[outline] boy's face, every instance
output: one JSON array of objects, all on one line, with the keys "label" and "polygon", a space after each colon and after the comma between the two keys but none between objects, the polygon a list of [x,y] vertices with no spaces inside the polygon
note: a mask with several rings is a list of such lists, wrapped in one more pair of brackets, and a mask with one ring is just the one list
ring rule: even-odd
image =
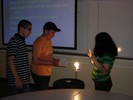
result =
[{"label": "boy's face", "polygon": [[23,29],[23,35],[25,38],[29,36],[31,34],[32,30],[32,25],[29,25],[27,28]]},{"label": "boy's face", "polygon": [[49,39],[52,39],[54,36],[56,32],[55,30],[48,30],[48,35]]}]

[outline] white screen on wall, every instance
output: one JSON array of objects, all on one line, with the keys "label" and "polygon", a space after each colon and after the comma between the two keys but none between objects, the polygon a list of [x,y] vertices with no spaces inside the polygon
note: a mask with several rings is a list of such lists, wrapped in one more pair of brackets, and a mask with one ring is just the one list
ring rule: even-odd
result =
[{"label": "white screen on wall", "polygon": [[61,29],[61,32],[57,32],[52,40],[53,42],[53,47],[66,48],[75,49],[76,47],[76,25],[75,20],[76,22],[76,0],[2,0],[2,9],[3,15],[2,13],[3,23],[3,44],[7,44],[10,38],[16,33],[17,33],[17,25],[20,20],[24,19],[29,20],[32,24],[32,33],[26,40],[27,45],[32,46],[36,38],[43,33],[43,26],[46,22],[50,21],[54,22],[57,26],[57,27]]}]

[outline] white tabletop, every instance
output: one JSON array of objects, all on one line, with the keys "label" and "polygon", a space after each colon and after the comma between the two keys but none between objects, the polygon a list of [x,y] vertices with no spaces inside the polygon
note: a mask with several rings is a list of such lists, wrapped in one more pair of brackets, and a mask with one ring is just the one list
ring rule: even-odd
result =
[{"label": "white tabletop", "polygon": [[56,90],[48,90],[40,91],[25,93],[12,96],[2,98],[1,100],[133,100],[133,96],[130,96],[116,93],[108,92],[97,91],[93,90],[83,89],[58,89]]}]

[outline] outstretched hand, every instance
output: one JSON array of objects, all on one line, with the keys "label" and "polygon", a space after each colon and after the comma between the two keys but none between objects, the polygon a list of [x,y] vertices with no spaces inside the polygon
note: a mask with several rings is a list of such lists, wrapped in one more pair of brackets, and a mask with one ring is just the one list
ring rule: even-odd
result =
[{"label": "outstretched hand", "polygon": [[92,53],[90,49],[89,48],[87,54],[90,59],[92,57]]},{"label": "outstretched hand", "polygon": [[60,59],[55,59],[54,57],[53,61],[53,65],[56,66],[60,66]]},{"label": "outstretched hand", "polygon": [[88,53],[87,54],[90,59],[91,64],[93,65],[94,63],[93,58],[92,60],[93,55],[91,50],[89,49],[88,48]]}]

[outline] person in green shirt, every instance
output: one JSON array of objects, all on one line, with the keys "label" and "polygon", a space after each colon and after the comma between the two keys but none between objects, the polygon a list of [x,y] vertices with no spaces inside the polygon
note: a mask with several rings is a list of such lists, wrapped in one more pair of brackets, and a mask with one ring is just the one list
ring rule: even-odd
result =
[{"label": "person in green shirt", "polygon": [[95,46],[92,54],[91,50],[88,50],[88,56],[90,59],[90,61],[93,66],[92,74],[91,77],[93,81],[94,79],[95,86],[95,90],[110,91],[113,84],[112,83],[111,77],[110,74],[112,68],[115,60],[115,56],[116,57],[118,53],[117,51],[117,47],[111,36],[106,32],[101,32],[97,34],[95,38]]}]

